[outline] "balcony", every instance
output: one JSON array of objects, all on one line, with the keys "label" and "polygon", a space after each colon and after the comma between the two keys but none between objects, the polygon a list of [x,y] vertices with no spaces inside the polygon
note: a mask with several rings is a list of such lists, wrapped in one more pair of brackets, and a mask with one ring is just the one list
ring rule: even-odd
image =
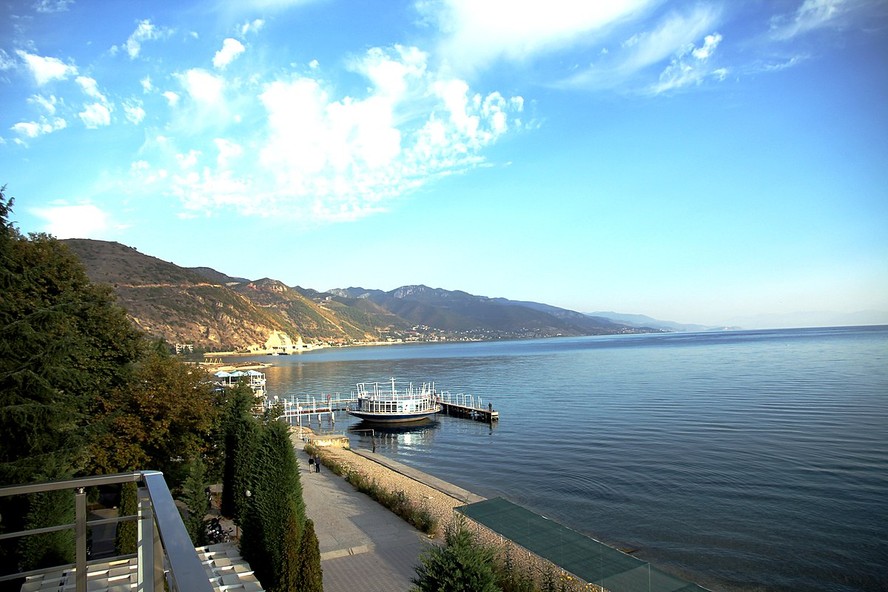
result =
[{"label": "balcony", "polygon": [[[177,592],[262,591],[261,586],[246,563],[240,558],[235,545],[225,544],[194,548],[162,474],[156,470],[135,472],[0,488],[0,497],[70,489],[75,500],[75,523],[1,534],[2,540],[73,529],[75,541],[75,563],[13,574],[0,574],[0,583],[23,579],[22,592],[45,590],[79,592],[137,590],[141,592]],[[120,484],[134,481],[138,486],[138,511],[137,515],[88,520],[86,489],[93,487]],[[137,554],[92,560],[87,557],[88,531],[97,527],[111,525],[130,520],[137,521]]]}]

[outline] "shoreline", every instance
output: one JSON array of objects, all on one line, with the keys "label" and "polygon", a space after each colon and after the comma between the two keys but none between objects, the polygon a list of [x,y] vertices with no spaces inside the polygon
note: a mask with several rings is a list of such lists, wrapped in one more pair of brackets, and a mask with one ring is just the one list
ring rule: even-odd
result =
[{"label": "shoreline", "polygon": [[[457,513],[455,508],[482,501],[487,499],[455,485],[386,457],[367,450],[312,445],[310,436],[303,441],[295,433],[291,436],[295,446],[313,446],[322,463],[331,471],[334,464],[340,469],[360,474],[382,488],[394,493],[399,492],[418,507],[427,511],[437,519],[437,527],[429,537],[442,541],[444,531],[454,519],[463,519],[480,543],[494,548],[500,561],[512,562],[516,569],[532,578],[542,588],[546,580],[554,578],[562,590],[569,592],[607,592],[593,583],[585,582],[560,566],[537,555],[516,543],[472,520]],[[380,503],[380,507],[388,511],[392,511]]]}]

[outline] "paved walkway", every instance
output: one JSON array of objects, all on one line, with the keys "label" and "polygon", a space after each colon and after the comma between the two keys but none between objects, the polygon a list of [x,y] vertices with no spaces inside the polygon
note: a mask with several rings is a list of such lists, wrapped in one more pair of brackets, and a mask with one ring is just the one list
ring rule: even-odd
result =
[{"label": "paved walkway", "polygon": [[430,544],[428,537],[364,494],[358,492],[347,482],[322,466],[320,473],[309,472],[308,455],[297,446],[297,454],[300,464],[300,475],[307,517],[313,520],[320,547],[325,592],[358,592],[409,591],[420,552]]}]

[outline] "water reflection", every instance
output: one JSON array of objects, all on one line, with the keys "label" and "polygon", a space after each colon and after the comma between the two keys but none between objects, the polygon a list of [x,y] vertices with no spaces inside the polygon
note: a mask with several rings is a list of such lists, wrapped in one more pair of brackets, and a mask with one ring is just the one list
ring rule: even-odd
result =
[{"label": "water reflection", "polygon": [[425,449],[432,445],[435,436],[439,431],[440,424],[436,419],[408,425],[388,426],[362,421],[348,427],[348,432],[354,446],[356,444],[363,448],[368,448],[387,453],[404,452]]}]

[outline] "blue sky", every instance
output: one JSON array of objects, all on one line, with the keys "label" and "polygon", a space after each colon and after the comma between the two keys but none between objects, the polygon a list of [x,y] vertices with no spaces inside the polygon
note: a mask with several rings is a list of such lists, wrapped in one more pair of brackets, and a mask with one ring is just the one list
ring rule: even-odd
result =
[{"label": "blue sky", "polygon": [[233,276],[268,277],[317,290],[351,286],[384,289],[418,283],[481,295],[543,302],[585,312],[611,310],[685,322],[753,326],[810,324],[812,311],[822,323],[865,310],[855,321],[888,323],[888,4],[880,0],[813,0],[728,2],[633,0],[607,2],[428,0],[377,2],[272,0],[155,2],[83,0],[0,1],[0,182],[15,199],[14,220],[22,231],[117,241],[182,266],[209,266]]}]

